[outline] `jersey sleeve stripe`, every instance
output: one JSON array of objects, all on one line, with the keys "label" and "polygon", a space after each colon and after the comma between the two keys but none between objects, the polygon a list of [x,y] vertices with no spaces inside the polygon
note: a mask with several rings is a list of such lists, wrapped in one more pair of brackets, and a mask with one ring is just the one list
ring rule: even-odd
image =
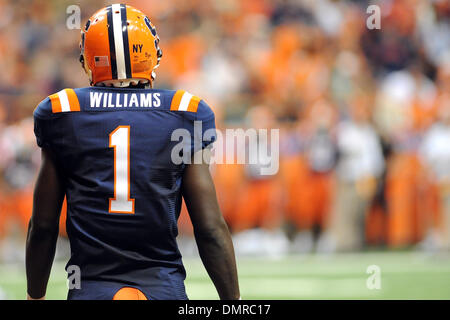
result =
[{"label": "jersey sleeve stripe", "polygon": [[74,90],[72,89],[65,89],[68,99],[70,107],[70,111],[80,111],[80,106],[78,98]]},{"label": "jersey sleeve stripe", "polygon": [[197,112],[198,106],[201,100],[199,97],[195,96],[193,96],[190,101],[188,106],[187,111],[193,112]]},{"label": "jersey sleeve stripe", "polygon": [[183,90],[177,90],[172,99],[171,104],[170,110],[175,111],[177,111],[179,108],[180,103],[183,95],[184,95],[185,91]]},{"label": "jersey sleeve stripe", "polygon": [[49,96],[52,106],[52,112],[55,113],[75,111],[80,111],[80,106],[79,101],[75,92],[73,89],[65,89]]},{"label": "jersey sleeve stripe", "polygon": [[177,90],[172,99],[170,110],[175,111],[180,111],[197,112],[198,107],[201,100],[199,97],[195,96],[188,92],[183,90]]},{"label": "jersey sleeve stripe", "polygon": [[178,110],[179,111],[187,111],[188,109],[189,104],[193,96],[193,95],[188,92],[185,92],[182,97]]},{"label": "jersey sleeve stripe", "polygon": [[64,112],[70,112],[70,106],[67,94],[65,90],[62,90],[57,93],[61,104],[61,111]]},{"label": "jersey sleeve stripe", "polygon": [[62,111],[61,109],[61,105],[59,97],[57,93],[56,93],[49,96],[51,103],[52,107],[52,111],[53,113],[57,113]]}]

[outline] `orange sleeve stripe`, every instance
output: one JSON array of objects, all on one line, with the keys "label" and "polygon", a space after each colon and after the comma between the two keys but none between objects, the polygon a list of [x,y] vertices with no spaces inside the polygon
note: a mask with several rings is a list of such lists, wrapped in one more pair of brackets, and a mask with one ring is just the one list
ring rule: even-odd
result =
[{"label": "orange sleeve stripe", "polygon": [[52,106],[52,112],[55,113],[65,112],[72,111],[80,111],[80,106],[78,98],[74,90],[72,89],[65,89],[49,96]]},{"label": "orange sleeve stripe", "polygon": [[175,110],[175,112],[179,108],[181,100],[185,92],[184,90],[177,90],[177,91],[174,95],[172,99],[171,104],[170,110]]},{"label": "orange sleeve stripe", "polygon": [[193,112],[197,112],[198,106],[200,102],[201,99],[198,97],[197,96],[193,96],[190,101],[188,107],[187,111]]},{"label": "orange sleeve stripe", "polygon": [[49,96],[51,102],[52,108],[52,112],[55,113],[62,112],[61,104],[57,93],[56,93]]},{"label": "orange sleeve stripe", "polygon": [[72,89],[65,89],[66,92],[68,97],[70,108],[71,111],[80,111],[80,106],[78,98],[74,90]]}]

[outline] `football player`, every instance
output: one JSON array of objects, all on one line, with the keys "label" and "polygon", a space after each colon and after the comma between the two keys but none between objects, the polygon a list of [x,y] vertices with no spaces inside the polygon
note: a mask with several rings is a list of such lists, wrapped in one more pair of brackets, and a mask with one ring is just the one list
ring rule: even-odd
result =
[{"label": "football player", "polygon": [[[44,299],[57,241],[58,226],[63,198],[67,197],[67,232],[70,242],[71,256],[66,268],[76,265],[81,277],[81,284],[68,290],[68,299],[187,299],[184,283],[185,271],[176,241],[178,217],[183,196],[187,205],[200,255],[221,299],[236,299],[240,298],[233,244],[219,208],[207,161],[195,164],[189,160],[199,153],[206,160],[215,132],[214,114],[205,101],[185,91],[160,90],[152,89],[156,70],[162,56],[156,29],[145,14],[129,5],[113,4],[98,11],[88,20],[82,32],[80,61],[90,80],[90,88],[65,89],[49,96],[38,105],[34,112],[36,139],[42,150],[42,163],[35,187],[32,218],[29,223],[26,251],[27,290],[29,299]],[[200,136],[208,130],[210,139],[190,143],[181,150],[183,161],[173,161],[173,152],[180,141],[172,139],[172,133],[179,128],[195,137],[194,128],[201,128]]]}]

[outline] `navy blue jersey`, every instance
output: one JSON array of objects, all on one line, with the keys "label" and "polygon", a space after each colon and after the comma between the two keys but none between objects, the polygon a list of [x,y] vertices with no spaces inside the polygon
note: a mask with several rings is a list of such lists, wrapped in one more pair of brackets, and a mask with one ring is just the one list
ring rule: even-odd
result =
[{"label": "navy blue jersey", "polygon": [[[180,128],[194,137],[194,127],[201,128],[202,134],[209,130],[209,138],[199,143],[189,142],[189,147],[180,152],[189,153],[205,147],[214,140],[214,114],[205,101],[184,91],[144,89],[90,87],[77,89],[65,89],[43,100],[34,111],[35,133],[39,146],[50,150],[63,177],[67,202],[67,231],[71,248],[71,257],[67,265],[77,265],[81,270],[82,290],[69,290],[69,298],[112,298],[113,291],[125,285],[141,289],[149,299],[186,299],[184,286],[185,272],[177,245],[177,221],[180,212],[182,197],[180,188],[186,161],[173,161],[173,151],[180,142],[172,137],[174,131]],[[104,284],[101,289],[97,282]]]}]

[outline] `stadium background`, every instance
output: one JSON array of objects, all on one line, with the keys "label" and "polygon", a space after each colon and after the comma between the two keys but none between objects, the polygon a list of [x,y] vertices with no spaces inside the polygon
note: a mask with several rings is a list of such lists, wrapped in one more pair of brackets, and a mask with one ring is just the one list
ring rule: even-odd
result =
[{"label": "stadium background", "polygon": [[[220,204],[234,237],[243,298],[271,299],[332,298],[450,298],[450,36],[450,3],[444,0],[344,1],[318,0],[198,0],[180,1],[123,1],[144,11],[156,26],[164,55],[154,84],[158,88],[182,88],[204,98],[215,110],[217,128],[280,128],[280,170],[276,176],[260,176],[245,165],[217,165],[212,167]],[[67,5],[80,5],[82,15],[81,26],[93,12],[113,1],[50,1],[0,0],[0,210],[0,298],[22,299],[25,295],[24,246],[27,223],[31,213],[33,184],[39,165],[40,154],[35,142],[32,117],[33,108],[46,96],[67,87],[85,87],[89,84],[78,62],[80,31],[66,28]],[[180,246],[184,254],[188,271],[187,288],[191,298],[217,298],[216,293],[197,257],[188,218],[184,210],[180,219]],[[65,299],[65,276],[63,267],[68,251],[63,221],[57,255],[48,294],[53,299]],[[366,26],[367,8],[371,3],[381,7],[381,30],[369,30]],[[381,268],[382,289],[370,291],[366,286],[368,265],[377,265]]]}]

